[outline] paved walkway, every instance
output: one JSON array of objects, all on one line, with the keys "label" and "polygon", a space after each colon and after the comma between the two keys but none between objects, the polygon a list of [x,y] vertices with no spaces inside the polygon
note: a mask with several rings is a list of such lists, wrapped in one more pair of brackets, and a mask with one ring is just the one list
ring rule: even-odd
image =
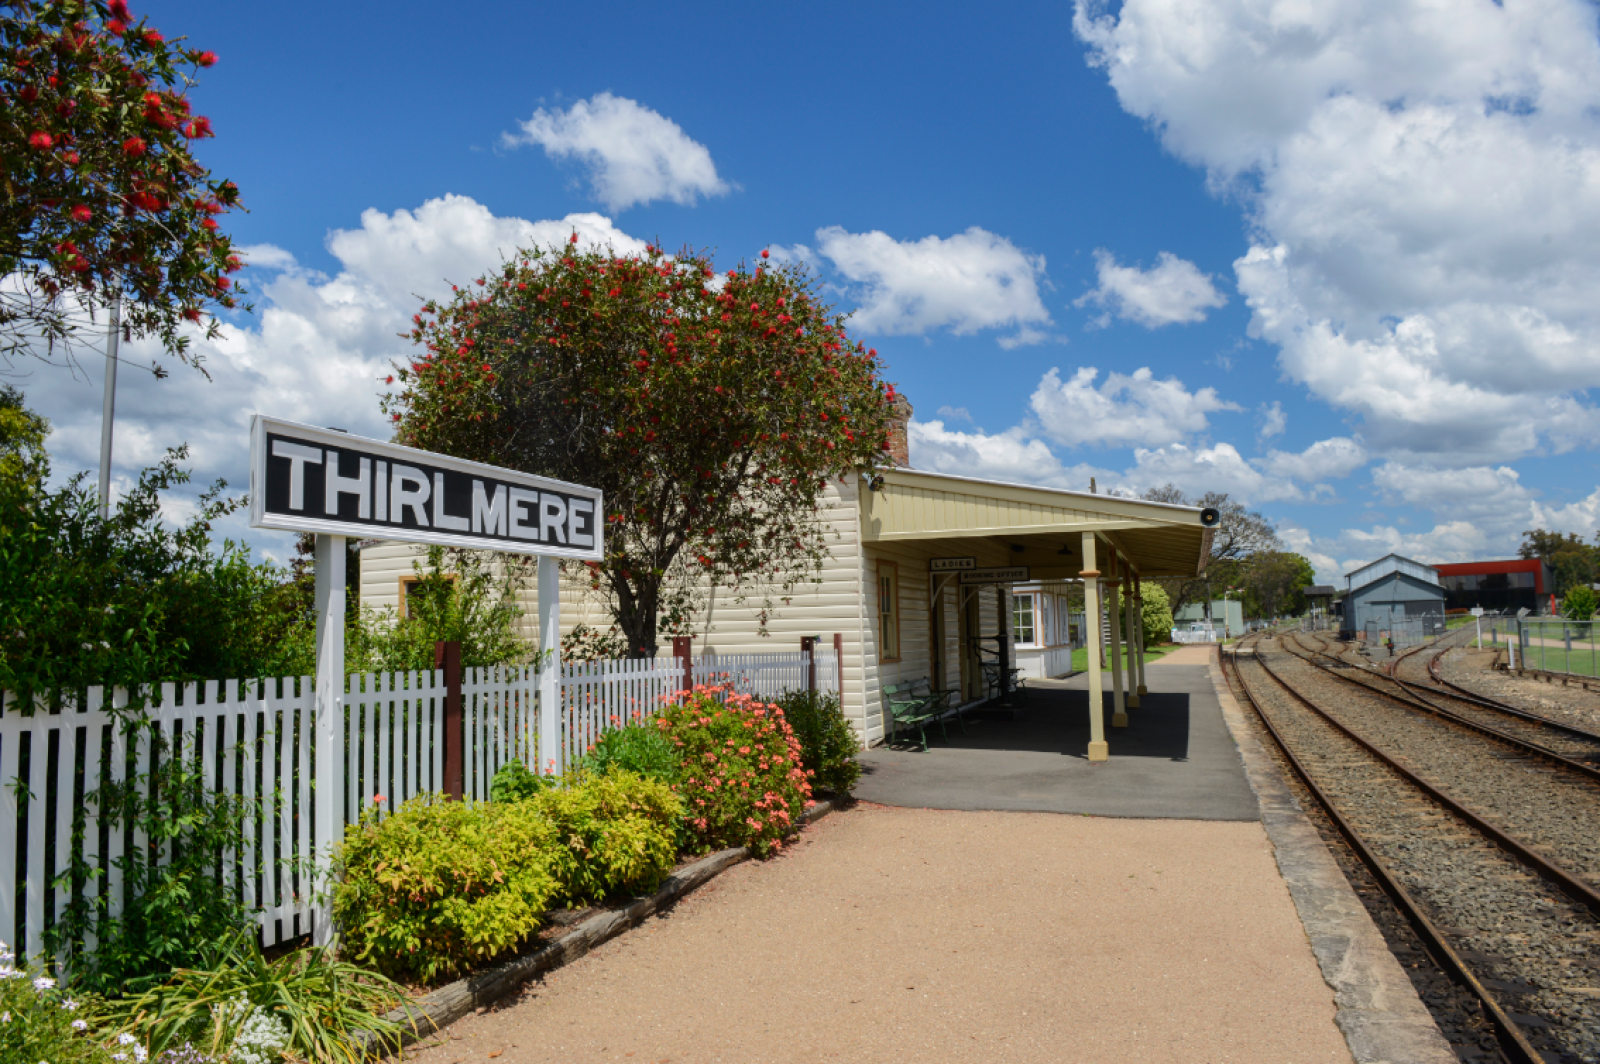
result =
[{"label": "paved walkway", "polygon": [[911,741],[873,748],[862,755],[865,773],[855,792],[859,798],[894,806],[974,810],[1018,810],[1214,820],[1256,820],[1260,814],[1231,735],[1223,719],[1206,663],[1214,651],[1207,647],[1186,647],[1146,666],[1149,692],[1129,714],[1128,728],[1111,728],[1111,692],[1104,693],[1110,761],[1096,764],[1085,758],[1089,734],[1087,676],[1079,675],[1063,681],[1029,681],[1030,699],[1014,719],[973,719],[965,735],[950,721],[948,742],[934,728],[927,753]]},{"label": "paved walkway", "polygon": [[959,813],[863,806],[821,820],[787,854],[738,866],[651,922],[529,987],[522,999],[458,1023],[417,1056],[423,1064],[642,1062],[848,1062],[852,1064],[1104,1064],[1111,1061],[1349,1063],[1351,1057],[1334,1022],[1332,995],[1320,977],[1260,824],[1088,818],[1026,813]]}]

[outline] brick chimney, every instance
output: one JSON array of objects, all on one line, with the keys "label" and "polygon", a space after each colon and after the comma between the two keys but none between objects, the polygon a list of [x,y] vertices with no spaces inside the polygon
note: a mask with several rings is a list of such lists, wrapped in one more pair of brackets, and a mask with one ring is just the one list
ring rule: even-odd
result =
[{"label": "brick chimney", "polygon": [[894,467],[911,469],[909,452],[908,423],[912,416],[913,407],[903,394],[897,393],[893,401],[889,427],[889,445],[888,456]]}]

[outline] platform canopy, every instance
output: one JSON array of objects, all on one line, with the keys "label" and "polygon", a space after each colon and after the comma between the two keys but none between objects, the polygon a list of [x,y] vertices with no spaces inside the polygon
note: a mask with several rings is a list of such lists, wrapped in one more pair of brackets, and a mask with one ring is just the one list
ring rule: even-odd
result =
[{"label": "platform canopy", "polygon": [[1213,530],[1202,523],[1202,509],[1098,494],[1018,485],[903,469],[884,471],[880,487],[862,494],[862,540],[868,542],[936,541],[952,555],[971,554],[993,558],[1000,549],[1009,565],[1029,566],[1031,580],[1075,579],[1083,567],[1083,533],[1093,533],[1144,578],[1192,577],[1202,573],[1209,555]]}]

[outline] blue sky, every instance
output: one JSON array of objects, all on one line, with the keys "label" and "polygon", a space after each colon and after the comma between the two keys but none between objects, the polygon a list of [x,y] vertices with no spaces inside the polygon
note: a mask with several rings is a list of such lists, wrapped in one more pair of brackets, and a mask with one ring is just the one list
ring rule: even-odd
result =
[{"label": "blue sky", "polygon": [[[1594,453],[1600,265],[1600,54],[1593,7],[1576,0],[1470,0],[1444,7],[1405,0],[1129,0],[1125,4],[891,5],[274,5],[161,1],[133,9],[222,57],[191,95],[218,130],[201,159],[239,184],[249,213],[228,220],[248,255],[256,308],[206,351],[213,380],[180,371],[162,382],[131,368],[120,377],[117,476],[126,480],[176,442],[190,442],[198,479],[245,484],[245,428],[256,411],[382,435],[375,393],[416,300],[497,262],[502,251],[572,232],[625,249],[646,240],[709,247],[730,263],[770,247],[816,268],[916,407],[912,461],[922,468],[1061,486],[1227,491],[1269,514],[1327,580],[1393,548],[1434,562],[1512,554],[1525,527],[1600,530],[1600,482]],[[94,467],[99,427],[99,367],[78,376],[39,367],[19,383],[54,422],[57,471]],[[282,558],[285,541],[239,525],[224,529]]]}]

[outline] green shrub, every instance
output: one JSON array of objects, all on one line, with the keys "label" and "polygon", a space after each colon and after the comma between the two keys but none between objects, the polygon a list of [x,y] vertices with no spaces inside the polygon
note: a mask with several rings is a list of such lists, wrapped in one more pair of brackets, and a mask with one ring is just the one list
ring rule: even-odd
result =
[{"label": "green shrub", "polygon": [[678,751],[653,722],[640,722],[606,732],[590,749],[580,762],[584,769],[598,775],[613,771],[627,771],[671,784],[677,782],[682,767]]},{"label": "green shrub", "polygon": [[359,1060],[362,1056],[357,1038],[363,1033],[372,1036],[379,1046],[397,1050],[402,1027],[382,1016],[405,1001],[404,990],[387,979],[334,956],[327,948],[307,948],[270,962],[264,958],[253,933],[241,936],[227,952],[215,954],[203,967],[179,970],[169,982],[113,1004],[103,1018],[130,1034],[159,1062],[167,1052],[181,1059],[185,1045],[212,1059],[241,1064],[248,1060],[277,1061],[280,1055],[321,1064]]},{"label": "green shrub", "polygon": [[[115,834],[132,827],[147,837],[148,847],[131,847],[113,862],[120,870],[129,901],[114,915],[104,890],[89,898],[78,895],[46,939],[52,950],[68,957],[73,988],[109,997],[129,993],[166,978],[173,969],[192,965],[256,927],[253,915],[229,884],[217,880],[216,856],[234,847],[250,819],[260,818],[261,801],[209,790],[190,739],[174,747],[156,726],[128,725],[152,750],[153,769],[86,794],[86,831],[97,832],[103,823]],[[56,881],[58,891],[99,876],[99,868],[77,856],[72,869]],[[82,944],[91,932],[98,943],[93,951],[85,951]]]},{"label": "green shrub", "polygon": [[554,775],[541,775],[531,771],[522,761],[512,760],[502,764],[490,781],[490,797],[492,802],[522,801],[559,785],[562,781]]},{"label": "green shrub", "polygon": [[862,770],[856,758],[859,751],[859,739],[843,713],[838,696],[812,691],[785,692],[777,701],[800,743],[802,765],[812,783],[839,794],[848,793],[858,781]]},{"label": "green shrub", "polygon": [[28,1064],[44,1061],[54,1064],[109,1064],[109,1057],[90,1028],[88,1002],[58,990],[54,980],[30,970],[26,962],[14,965],[18,959],[0,942],[0,1057],[0,1061]]},{"label": "green shrub", "polygon": [[811,791],[801,761],[800,744],[780,708],[755,701],[752,696],[734,693],[730,687],[696,687],[681,705],[665,706],[655,722],[679,752],[683,768],[676,788],[685,800],[685,820],[692,848],[703,851],[744,844],[763,856],[780,846],[784,837],[798,827]]},{"label": "green shrub", "polygon": [[531,803],[554,823],[557,843],[551,854],[551,870],[559,884],[562,897],[571,904],[593,904],[619,892],[644,893],[655,889],[672,868],[677,856],[677,829],[683,813],[683,803],[667,783],[627,771],[617,770],[601,775],[586,776],[573,786],[539,793]]},{"label": "green shrub", "polygon": [[495,802],[470,805],[433,794],[414,797],[388,816],[366,811],[358,824],[349,827],[335,857],[340,879],[333,891],[333,910],[349,957],[394,977],[413,976],[429,982],[491,960],[532,935],[558,886],[550,871],[550,855],[556,844],[552,822],[531,802]]}]

